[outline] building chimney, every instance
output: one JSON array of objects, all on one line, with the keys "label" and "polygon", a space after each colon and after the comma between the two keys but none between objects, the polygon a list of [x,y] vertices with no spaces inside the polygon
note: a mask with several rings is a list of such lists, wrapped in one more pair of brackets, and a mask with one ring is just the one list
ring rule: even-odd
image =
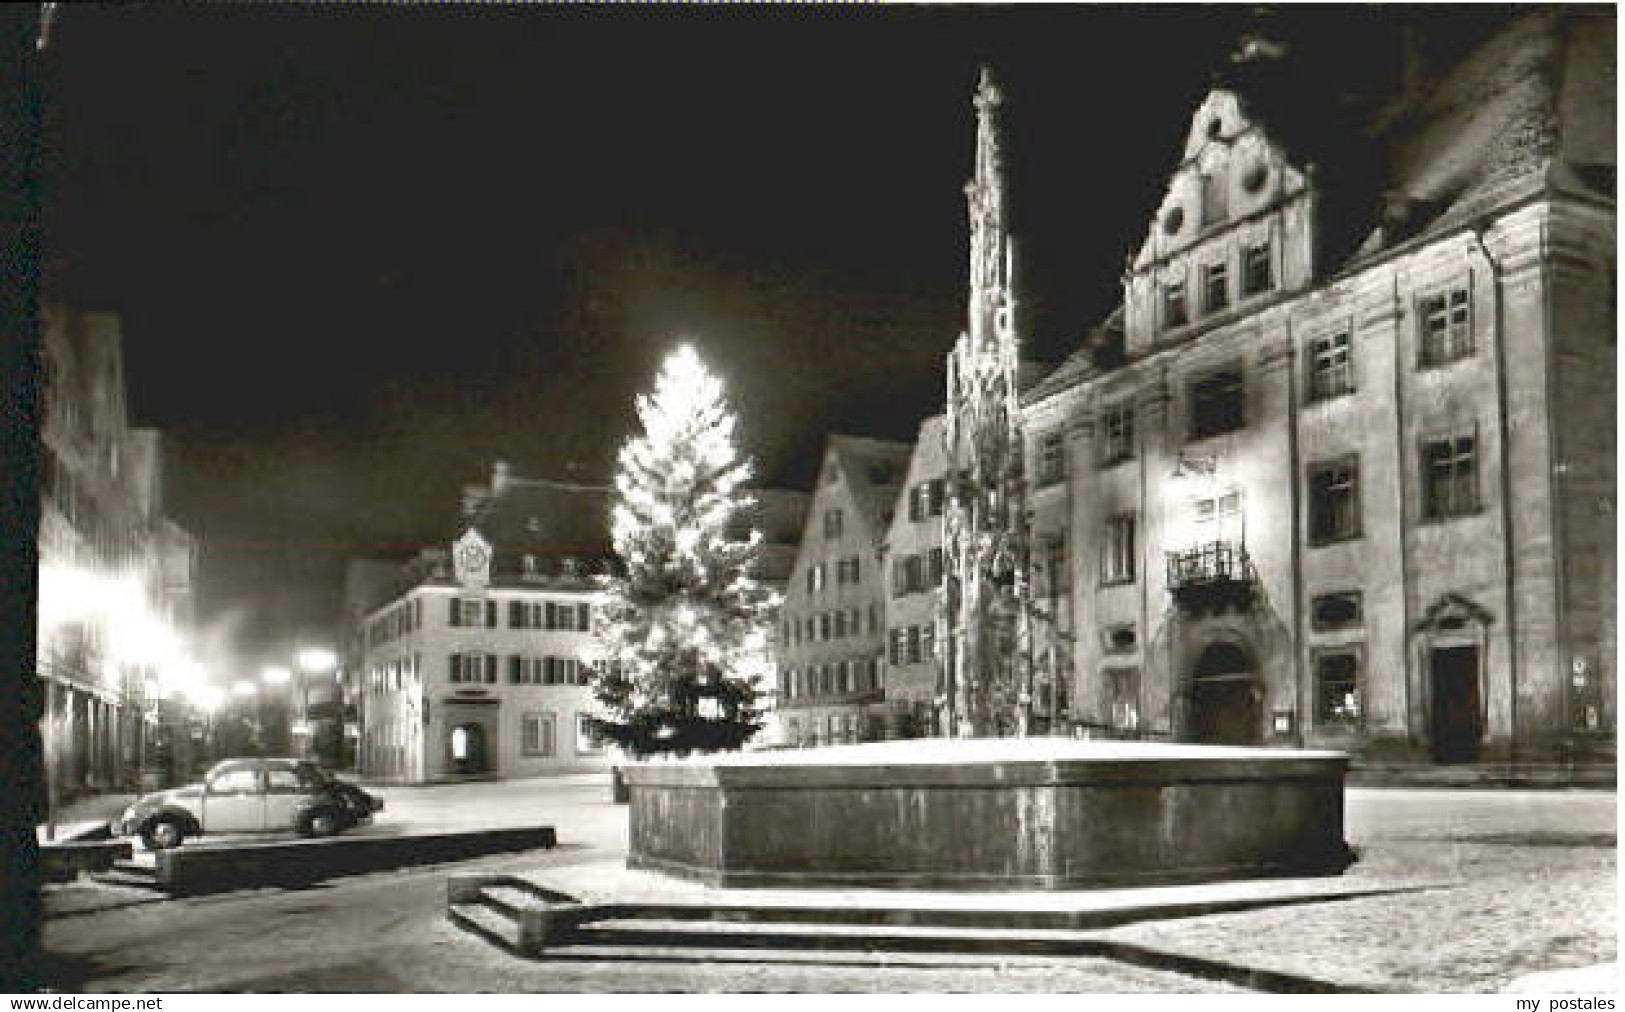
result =
[{"label": "building chimney", "polygon": [[508,484],[510,479],[511,471],[509,463],[503,460],[494,461],[491,489],[492,496],[500,496]]}]

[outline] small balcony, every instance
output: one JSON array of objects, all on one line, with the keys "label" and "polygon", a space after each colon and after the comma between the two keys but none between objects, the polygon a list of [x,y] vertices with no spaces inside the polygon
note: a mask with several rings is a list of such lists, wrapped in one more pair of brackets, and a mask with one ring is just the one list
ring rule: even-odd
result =
[{"label": "small balcony", "polygon": [[1222,612],[1227,609],[1246,610],[1253,602],[1258,578],[1244,546],[1238,542],[1218,541],[1195,546],[1182,551],[1167,553],[1167,584],[1176,604],[1188,614],[1197,615]]}]

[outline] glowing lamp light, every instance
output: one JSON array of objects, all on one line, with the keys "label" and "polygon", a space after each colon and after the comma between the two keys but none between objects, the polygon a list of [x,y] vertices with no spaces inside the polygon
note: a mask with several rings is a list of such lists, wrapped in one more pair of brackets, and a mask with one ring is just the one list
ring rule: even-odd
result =
[{"label": "glowing lamp light", "polygon": [[296,663],[301,670],[310,673],[321,673],[331,671],[337,666],[338,658],[332,650],[320,647],[308,647],[299,650],[296,656]]},{"label": "glowing lamp light", "polygon": [[211,713],[219,708],[224,701],[224,692],[220,687],[212,684],[202,684],[189,692],[188,697],[200,708],[206,712]]},{"label": "glowing lamp light", "polygon": [[232,686],[232,691],[235,696],[242,698],[251,697],[257,695],[258,688],[253,682],[244,680],[239,680]]},{"label": "glowing lamp light", "polygon": [[292,677],[292,673],[287,667],[279,665],[269,665],[261,669],[261,678],[266,684],[276,686],[287,684]]}]

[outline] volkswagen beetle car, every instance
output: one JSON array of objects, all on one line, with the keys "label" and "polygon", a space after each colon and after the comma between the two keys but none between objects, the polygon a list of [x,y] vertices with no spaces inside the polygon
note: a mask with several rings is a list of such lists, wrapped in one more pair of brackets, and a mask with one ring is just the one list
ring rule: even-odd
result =
[{"label": "volkswagen beetle car", "polygon": [[145,795],[129,806],[111,828],[116,836],[139,836],[150,850],[176,848],[188,837],[210,834],[292,831],[308,836],[327,836],[371,821],[374,814],[383,809],[383,800],[354,785],[334,778],[314,762],[296,759],[248,758],[226,760],[214,766],[200,783]]}]

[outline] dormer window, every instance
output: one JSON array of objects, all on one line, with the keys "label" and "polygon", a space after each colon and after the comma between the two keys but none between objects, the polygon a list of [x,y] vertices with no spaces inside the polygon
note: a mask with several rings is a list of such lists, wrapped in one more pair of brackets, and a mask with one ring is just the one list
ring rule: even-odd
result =
[{"label": "dormer window", "polygon": [[1184,282],[1172,282],[1165,285],[1163,290],[1164,320],[1164,328],[1171,329],[1185,325],[1188,321],[1187,295]]}]

